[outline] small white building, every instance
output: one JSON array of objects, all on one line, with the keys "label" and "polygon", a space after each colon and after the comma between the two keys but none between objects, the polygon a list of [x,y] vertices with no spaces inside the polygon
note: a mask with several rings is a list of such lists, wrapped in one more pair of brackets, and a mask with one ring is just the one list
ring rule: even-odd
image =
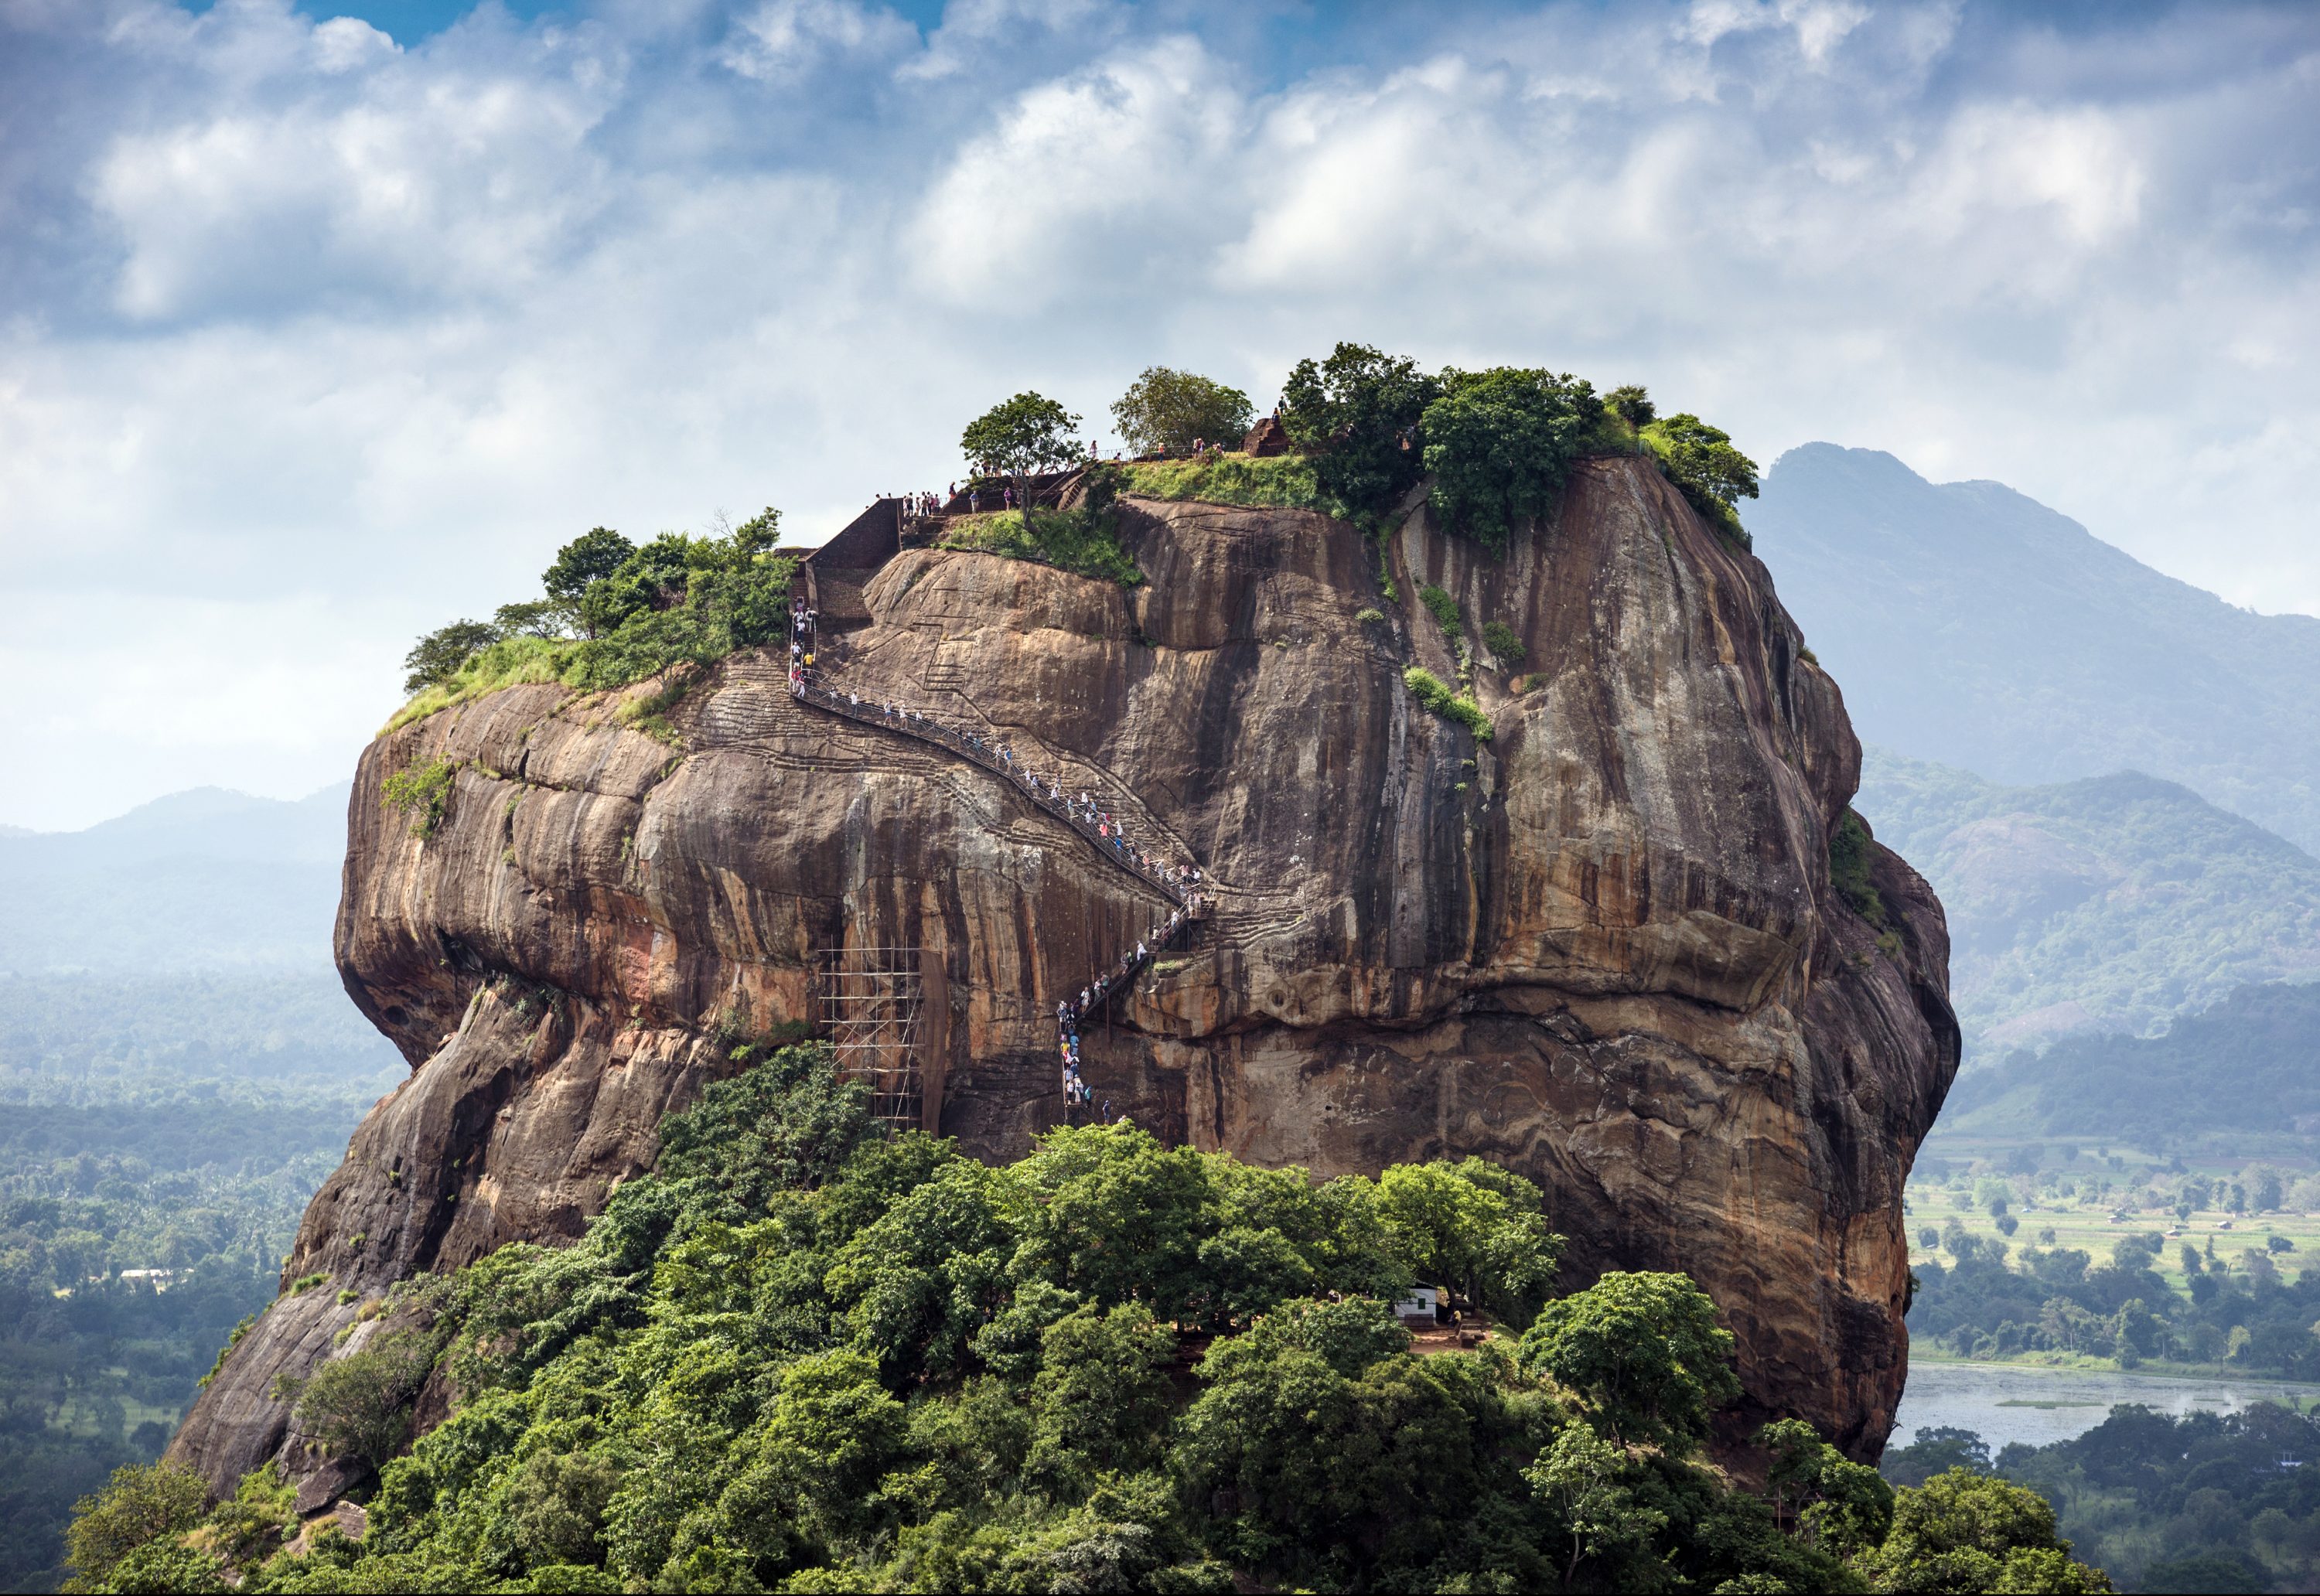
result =
[{"label": "small white building", "polygon": [[1412,1288],[1409,1294],[1393,1305],[1392,1313],[1408,1327],[1431,1328],[1436,1324],[1440,1293],[1437,1287],[1419,1285]]}]

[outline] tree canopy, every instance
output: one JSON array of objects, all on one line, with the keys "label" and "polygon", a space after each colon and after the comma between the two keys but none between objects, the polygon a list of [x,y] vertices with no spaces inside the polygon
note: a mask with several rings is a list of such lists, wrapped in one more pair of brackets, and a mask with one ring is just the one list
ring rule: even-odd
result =
[{"label": "tree canopy", "polygon": [[1061,404],[1029,390],[999,404],[968,424],[961,437],[961,449],[965,458],[983,472],[1010,475],[1059,469],[1075,463],[1085,455],[1085,447],[1075,435],[1081,418],[1066,411]]},{"label": "tree canopy", "polygon": [[[1016,1164],[988,1167],[922,1134],[881,1135],[861,1085],[838,1083],[822,1047],[784,1047],[665,1122],[660,1171],[622,1185],[574,1247],[507,1246],[449,1278],[409,1283],[385,1307],[389,1336],[417,1337],[456,1395],[450,1415],[379,1469],[361,1544],[322,1534],[304,1556],[279,1551],[293,1504],[266,1470],[207,1516],[179,1474],[136,1473],[84,1505],[75,1558],[86,1586],[267,1591],[719,1589],[1228,1591],[1238,1574],[1280,1589],[1867,1589],[1872,1565],[1890,1589],[1919,1589],[1909,1556],[1872,1564],[1881,1489],[1808,1433],[1783,1433],[1775,1496],[1742,1492],[1684,1454],[1731,1384],[1709,1302],[1681,1277],[1613,1275],[1543,1309],[1518,1357],[1498,1345],[1421,1356],[1387,1304],[1419,1276],[1467,1279],[1518,1328],[1552,1274],[1555,1247],[1536,1186],[1477,1159],[1323,1182],[1161,1143],[1128,1125],[1051,1130]],[[2016,1573],[2016,1542],[2036,1543],[2039,1526],[2017,1513],[1973,1541]],[[1939,1511],[1915,1514],[1910,1545],[1938,1559],[1954,1549]],[[349,1432],[331,1443],[352,1458],[371,1444]]]},{"label": "tree canopy", "polygon": [[1145,369],[1110,409],[1123,439],[1134,453],[1187,453],[1197,441],[1236,446],[1252,425],[1253,410],[1246,394],[1202,376],[1155,366]]},{"label": "tree canopy", "polygon": [[1496,553],[1504,552],[1517,521],[1545,516],[1568,472],[1588,446],[1603,414],[1603,404],[1586,380],[1538,369],[1497,367],[1476,373],[1446,370],[1439,380],[1441,392],[1423,411],[1424,465],[1435,480],[1430,502],[1449,525]]},{"label": "tree canopy", "polygon": [[1291,371],[1283,388],[1282,424],[1294,440],[1317,452],[1314,466],[1320,488],[1356,515],[1382,512],[1419,479],[1426,468],[1418,428],[1426,409],[1442,391],[1439,379],[1420,371],[1410,358],[1389,356],[1371,346],[1340,342],[1326,360],[1301,359]]},{"label": "tree canopy", "polygon": [[1640,437],[1653,450],[1671,480],[1703,516],[1746,545],[1747,540],[1736,516],[1737,501],[1758,495],[1758,474],[1755,463],[1731,445],[1729,435],[1688,413],[1649,422],[1640,430]]}]

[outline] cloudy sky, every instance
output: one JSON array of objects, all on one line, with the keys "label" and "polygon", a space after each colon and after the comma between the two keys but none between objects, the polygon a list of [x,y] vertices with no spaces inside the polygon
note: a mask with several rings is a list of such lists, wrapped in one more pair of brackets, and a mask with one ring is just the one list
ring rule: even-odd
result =
[{"label": "cloudy sky", "polygon": [[1155,361],[1204,370],[1270,402],[1289,363],[1350,337],[1441,364],[1545,363],[1707,414],[1762,461],[1811,439],[1890,449],[1932,477],[2006,480],[2158,567],[2259,610],[2320,612],[2312,485],[2320,479],[2320,7],[1719,0],[1620,5],[1120,4],[1119,0],[0,0],[0,822],[73,828],[195,783],[293,796],[339,778],[398,698],[399,658],[416,632],[528,593],[556,544],[598,522],[641,535],[776,504],[802,540],[835,527],[874,493],[947,481],[963,422],[996,397],[1033,385],[1097,421],[1133,373]]}]

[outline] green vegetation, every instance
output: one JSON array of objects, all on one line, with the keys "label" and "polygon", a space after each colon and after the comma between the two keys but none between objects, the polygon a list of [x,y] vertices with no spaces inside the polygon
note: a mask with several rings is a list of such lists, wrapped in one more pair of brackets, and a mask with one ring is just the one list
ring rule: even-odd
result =
[{"label": "green vegetation", "polygon": [[1420,479],[1426,467],[1418,429],[1426,408],[1442,391],[1439,379],[1420,372],[1411,359],[1387,356],[1372,347],[1340,342],[1327,361],[1300,360],[1284,385],[1281,422],[1291,439],[1309,452],[1319,488],[1336,512],[1367,521],[1378,517]]},{"label": "green vegetation", "polygon": [[1509,670],[1522,664],[1527,657],[1527,648],[1515,630],[1504,621],[1493,621],[1485,623],[1482,630],[1484,643],[1501,667]]},{"label": "green vegetation", "polygon": [[383,1467],[409,1437],[412,1406],[442,1347],[433,1338],[413,1330],[397,1330],[362,1350],[331,1359],[303,1382],[277,1382],[275,1398],[295,1401],[295,1415],[303,1429],[322,1441],[335,1455],[356,1459],[373,1470]]},{"label": "green vegetation", "polygon": [[1830,838],[1828,848],[1831,884],[1853,910],[1880,929],[1888,926],[1888,910],[1871,875],[1871,839],[1866,827],[1855,811],[1846,808]]},{"label": "green vegetation", "polygon": [[1455,598],[1444,589],[1432,585],[1421,585],[1418,595],[1421,603],[1436,621],[1446,638],[1455,644],[1464,637],[1464,628]]},{"label": "green vegetation", "polygon": [[1249,430],[1254,416],[1246,394],[1195,374],[1154,366],[1146,369],[1110,409],[1121,435],[1134,453],[1188,454],[1197,443],[1236,447]]},{"label": "green vegetation", "polygon": [[1604,407],[1585,380],[1537,369],[1498,367],[1477,373],[1445,370],[1439,380],[1441,392],[1422,412],[1423,464],[1433,477],[1431,503],[1448,527],[1474,540],[1494,554],[1504,553],[1518,521],[1541,519],[1550,511],[1572,465],[1595,446]]},{"label": "green vegetation", "polygon": [[[1884,840],[1925,874],[1947,909],[1953,938],[1953,994],[1971,1049],[1984,1056],[2073,1029],[2148,1035],[2248,984],[2320,976],[2320,864],[2288,842],[2173,784],[2131,773],[2041,787],[2002,787],[1965,772],[1869,749],[1857,804]],[[2261,1125],[2266,1102],[2219,1092],[2198,1105],[2199,1114],[2249,1102],[2257,1111],[2240,1121],[2252,1130]],[[2107,1111],[2133,1111],[2127,1093],[2107,1093]],[[2186,1100],[2169,1095],[2147,1101],[2169,1113]]]},{"label": "green vegetation", "polygon": [[1112,500],[1119,473],[1099,472],[1086,504],[1069,510],[1028,509],[953,518],[940,547],[975,551],[1050,565],[1063,570],[1132,587],[1145,577],[1120,540]]},{"label": "green vegetation", "polygon": [[[2230,1592],[2311,1590],[2320,1579],[2320,1475],[2314,1471],[2312,1419],[2275,1402],[2258,1402],[2230,1415],[2197,1411],[2177,1419],[2140,1405],[2116,1405],[2105,1421],[2073,1439],[2038,1447],[2009,1444],[1992,1463],[1987,1445],[1972,1431],[1919,1429],[1912,1446],[1888,1450],[1883,1472],[1906,1487],[1936,1468],[1982,1488],[2008,1481],[2034,1491],[2057,1511],[2059,1530],[2131,1591]],[[1979,1582],[1948,1588],[2020,1588]]]},{"label": "green vegetation", "polygon": [[[1260,459],[1205,449],[1199,458],[1136,463],[1103,473],[1096,498],[1077,510],[1015,512],[953,521],[944,545],[1034,560],[1129,585],[1141,579],[1107,513],[1114,494],[1318,510],[1382,532],[1386,513],[1411,487],[1430,476],[1435,509],[1452,529],[1501,554],[1518,523],[1545,515],[1572,464],[1589,451],[1626,447],[1624,427],[1583,379],[1534,368],[1421,373],[1412,360],[1341,342],[1326,361],[1300,360],[1285,385],[1281,421],[1301,452]],[[602,526],[565,546],[543,576],[543,597],[502,605],[490,623],[464,619],[422,637],[406,657],[408,701],[385,730],[510,685],[556,682],[583,691],[611,690],[667,673],[673,695],[688,685],[683,671],[777,636],[795,558],[775,552],[779,514],[769,509],[740,528],[705,538],[666,532],[640,547]],[[1124,435],[1140,449],[1183,450],[1196,440],[1234,440],[1248,427],[1247,395],[1201,376],[1150,367],[1111,408]],[[979,474],[1009,476],[1072,467],[1085,458],[1076,414],[1029,390],[995,405],[964,429],[960,446]],[[1654,424],[1654,447],[1669,471],[1738,536],[1732,495],[1755,493],[1754,467],[1715,430],[1685,415]],[[682,741],[660,709],[639,723],[674,745]],[[1397,598],[1390,570],[1381,569],[1386,598]]]},{"label": "green vegetation", "polygon": [[1074,434],[1081,418],[1036,392],[1022,392],[993,407],[965,427],[961,438],[961,450],[981,474],[1010,476],[1064,468],[1084,458],[1086,449]]},{"label": "green vegetation", "polygon": [[503,633],[495,626],[463,619],[421,637],[405,657],[406,677],[403,691],[412,694],[451,676],[476,653],[500,639]]},{"label": "green vegetation", "polygon": [[2237,1162],[2203,1167],[2074,1144],[2018,1146],[1983,1160],[1923,1157],[1906,1194],[1913,1266],[1920,1286],[1909,1319],[1918,1354],[2098,1368],[2152,1365],[2202,1374],[2320,1379],[2320,1272],[2302,1261],[2320,1250],[2320,1178],[2287,1166]]},{"label": "green vegetation", "polygon": [[412,817],[411,834],[422,839],[432,835],[444,816],[450,789],[461,763],[440,758],[389,774],[381,784],[385,805]]},{"label": "green vegetation", "polygon": [[1636,434],[1658,459],[1669,478],[1708,522],[1745,549],[1753,542],[1741,524],[1736,509],[1738,500],[1758,495],[1758,471],[1754,462],[1731,446],[1729,435],[1687,413],[1645,423]]},{"label": "green vegetation", "polygon": [[611,529],[597,526],[563,548],[542,578],[548,603],[559,607],[573,620],[581,618],[582,602],[591,586],[614,576],[635,550],[630,540]]},{"label": "green vegetation", "polygon": [[1382,612],[1373,606],[1365,606],[1356,611],[1354,618],[1357,623],[1366,625],[1384,623],[1386,617]]},{"label": "green vegetation", "polygon": [[1611,390],[1602,397],[1607,409],[1620,419],[1633,431],[1638,431],[1656,418],[1656,406],[1650,399],[1645,386],[1627,384]]},{"label": "green vegetation", "polygon": [[[87,1015],[41,984],[14,984],[7,1035],[0,1035],[0,1589],[54,1589],[72,1500],[96,1490],[114,1467],[158,1457],[219,1349],[275,1295],[278,1268],[308,1199],[346,1149],[346,1138],[386,1081],[354,1075],[337,1056],[309,1057],[281,1034],[270,1064],[257,1047],[236,1064],[258,1074],[187,1082],[183,1074],[242,1045],[235,1022],[256,1037],[298,1028],[247,984],[218,984],[218,1002],[242,1014],[222,1014],[202,1047],[187,1039],[202,1022],[204,984],[176,984],[150,1008],[138,988],[104,987],[126,1016],[105,1016],[93,999]],[[141,1044],[132,1028],[172,995],[185,1001],[176,1024],[156,1020],[157,1044]]]},{"label": "green vegetation", "polygon": [[[1794,1422],[1763,1432],[1776,1465],[1767,1501],[1698,1460],[1712,1406],[1731,1395],[1730,1338],[1681,1276],[1612,1274],[1575,1295],[1549,1299],[1559,1248],[1532,1184],[1475,1158],[1326,1182],[1160,1144],[1127,1125],[1050,1131],[1023,1160],[994,1169],[917,1133],[885,1138],[819,1047],[785,1049],[664,1123],[661,1171],[623,1185],[575,1247],[508,1246],[449,1279],[411,1283],[391,1310],[402,1365],[341,1356],[360,1376],[319,1416],[349,1459],[384,1452],[421,1362],[447,1373],[458,1394],[452,1415],[379,1469],[361,1544],[323,1534],[303,1557],[281,1549],[295,1520],[269,1470],[206,1515],[179,1470],[129,1470],[84,1503],[71,1541],[77,1576],[90,1588],[357,1590],[1226,1591],[1243,1586],[1364,1590],[1920,1590],[1965,1548],[1992,1558],[2027,1591],[2104,1588],[2061,1555],[2032,1499],[1996,1482],[1897,1494]],[[1418,1279],[1462,1283],[1500,1327],[1481,1348],[1421,1356],[1385,1306]]]},{"label": "green vegetation", "polygon": [[1445,525],[1496,554],[1503,553],[1518,524],[1547,515],[1573,464],[1590,453],[1627,451],[1632,439],[1650,449],[1675,485],[1729,538],[1747,546],[1735,505],[1757,493],[1756,469],[1723,432],[1686,413],[1661,421],[1641,387],[1620,388],[1609,407],[1585,379],[1542,369],[1506,367],[1427,375],[1412,362],[1361,344],[1340,343],[1326,361],[1301,360],[1285,384],[1282,423],[1310,459],[1322,509],[1372,527],[1422,477],[1432,476],[1431,503]]},{"label": "green vegetation", "polygon": [[472,654],[445,676],[421,687],[382,728],[383,734],[458,703],[513,685],[561,682],[582,644],[574,640],[521,636],[497,639]]},{"label": "green vegetation", "polygon": [[666,532],[640,547],[602,527],[565,547],[542,579],[551,597],[530,608],[542,624],[579,624],[585,638],[492,632],[493,639],[453,661],[448,649],[429,656],[433,674],[388,723],[387,731],[458,703],[519,683],[556,681],[582,691],[611,690],[685,666],[703,667],[738,648],[784,636],[795,557],[777,553],[779,512],[769,508],[742,525],[706,538]]},{"label": "green vegetation", "polygon": [[1490,741],[1495,733],[1491,722],[1475,700],[1459,694],[1424,668],[1413,667],[1404,671],[1405,685],[1424,708],[1435,714],[1464,726],[1480,741]]},{"label": "green vegetation", "polygon": [[1197,460],[1171,460],[1131,463],[1125,466],[1123,492],[1145,497],[1175,501],[1193,500],[1264,507],[1313,509],[1324,508],[1312,458],[1296,454],[1263,458],[1209,454]]}]

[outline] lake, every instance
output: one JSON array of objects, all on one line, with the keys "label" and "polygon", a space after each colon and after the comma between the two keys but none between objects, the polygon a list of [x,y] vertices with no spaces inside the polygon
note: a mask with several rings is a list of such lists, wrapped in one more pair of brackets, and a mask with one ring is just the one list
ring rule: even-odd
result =
[{"label": "lake", "polygon": [[1918,1428],[1951,1427],[1976,1431],[1989,1443],[1993,1458],[2001,1446],[2017,1441],[2038,1446],[2075,1437],[2101,1422],[2116,1403],[2141,1403],[2176,1417],[2202,1410],[2229,1413],[2260,1401],[2299,1400],[2307,1404],[2320,1394],[2320,1386],[2265,1381],[2205,1380],[2117,1373],[2092,1373],[2007,1365],[1913,1361],[1890,1444],[1909,1445]]}]

